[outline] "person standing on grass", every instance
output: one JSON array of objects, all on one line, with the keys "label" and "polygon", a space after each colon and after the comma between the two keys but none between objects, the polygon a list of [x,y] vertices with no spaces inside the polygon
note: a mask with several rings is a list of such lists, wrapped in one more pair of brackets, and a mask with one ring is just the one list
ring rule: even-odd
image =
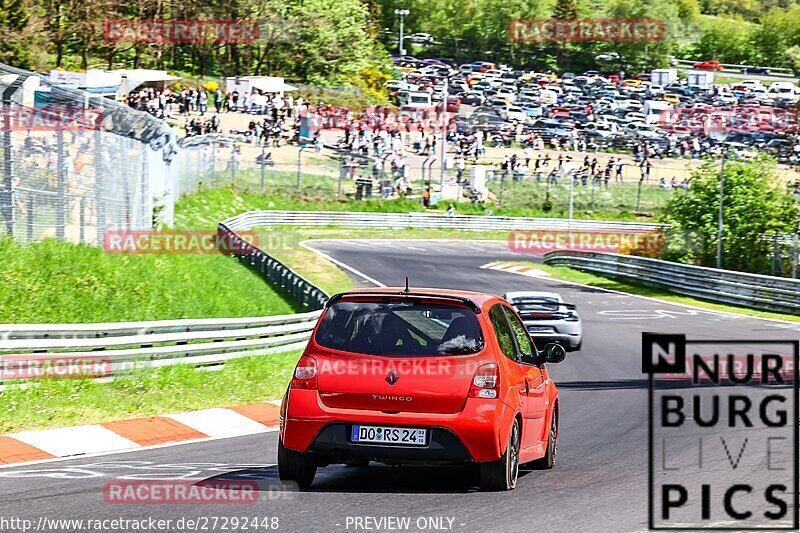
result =
[{"label": "person standing on grass", "polygon": [[221,113],[223,96],[221,89],[220,91],[219,86],[215,91],[213,95],[214,97],[214,103],[216,111],[217,114]]},{"label": "person standing on grass", "polygon": [[423,192],[422,199],[423,205],[426,209],[430,209],[431,199],[431,191],[430,187],[426,187]]},{"label": "person standing on grass", "polygon": [[201,116],[203,116],[207,110],[208,104],[208,95],[205,90],[201,88],[198,93],[197,100],[198,98],[198,108]]},{"label": "person standing on grass", "polygon": [[465,169],[465,163],[463,155],[460,154],[456,156],[457,181],[458,184],[462,184],[463,180],[463,176]]}]

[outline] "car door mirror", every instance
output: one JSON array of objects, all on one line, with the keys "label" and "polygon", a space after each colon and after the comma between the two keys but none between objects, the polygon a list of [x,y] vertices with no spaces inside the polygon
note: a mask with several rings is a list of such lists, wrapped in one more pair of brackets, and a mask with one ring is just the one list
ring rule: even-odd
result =
[{"label": "car door mirror", "polygon": [[527,365],[533,365],[538,366],[541,362],[542,357],[535,354],[521,354],[521,363]]},{"label": "car door mirror", "polygon": [[544,353],[544,359],[546,363],[559,363],[565,360],[566,356],[566,350],[562,345],[554,343],[548,343],[544,348],[543,355]]}]

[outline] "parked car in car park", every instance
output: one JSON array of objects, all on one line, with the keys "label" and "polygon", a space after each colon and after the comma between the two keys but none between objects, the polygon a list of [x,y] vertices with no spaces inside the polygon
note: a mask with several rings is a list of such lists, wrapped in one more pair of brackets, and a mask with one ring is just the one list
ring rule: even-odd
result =
[{"label": "parked car in car park", "polygon": [[[540,136],[548,144],[554,136],[565,142],[577,139],[586,141],[588,151],[601,146],[626,151],[637,145],[646,144],[667,155],[676,155],[682,140],[686,135],[700,136],[700,151],[715,150],[719,154],[720,143],[708,137],[697,118],[700,109],[725,111],[735,107],[760,106],[765,109],[791,109],[800,98],[800,90],[793,82],[776,82],[767,87],[757,78],[741,79],[732,84],[711,83],[701,86],[667,76],[658,77],[668,82],[664,85],[650,82],[650,73],[638,74],[631,78],[616,80],[613,73],[596,70],[565,76],[550,72],[525,71],[484,61],[463,64],[456,69],[441,60],[413,60],[414,67],[403,73],[403,81],[386,84],[397,102],[407,101],[411,93],[428,93],[432,103],[438,106],[445,87],[449,96],[460,98],[458,130],[497,132],[507,141],[516,124],[523,123],[523,136]],[[752,131],[759,129],[773,134],[794,146],[793,131],[780,131],[780,124],[763,121],[746,126]],[[736,140],[755,150],[765,149],[768,140],[750,136]],[[682,119],[664,121],[663,114],[667,109],[688,114]],[[483,109],[468,119],[462,116],[479,107],[492,108],[491,113]],[[729,152],[747,157],[749,150],[740,149]],[[781,146],[781,157],[788,158],[791,151]],[[448,107],[451,113],[456,113],[453,99]],[[429,96],[418,94],[417,98],[428,101]],[[710,60],[706,67],[717,68]],[[414,103],[424,108],[426,102]],[[762,110],[764,116],[771,114]]]}]

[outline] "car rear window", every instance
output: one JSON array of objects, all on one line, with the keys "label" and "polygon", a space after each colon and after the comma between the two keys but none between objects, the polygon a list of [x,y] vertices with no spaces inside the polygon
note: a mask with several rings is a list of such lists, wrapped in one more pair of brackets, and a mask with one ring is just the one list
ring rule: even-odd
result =
[{"label": "car rear window", "polygon": [[335,304],[327,310],[316,332],[315,342],[323,347],[362,354],[400,357],[415,356],[439,356],[472,354],[480,351],[484,345],[483,335],[475,313],[469,309],[455,306],[409,302],[353,302],[343,301]]}]

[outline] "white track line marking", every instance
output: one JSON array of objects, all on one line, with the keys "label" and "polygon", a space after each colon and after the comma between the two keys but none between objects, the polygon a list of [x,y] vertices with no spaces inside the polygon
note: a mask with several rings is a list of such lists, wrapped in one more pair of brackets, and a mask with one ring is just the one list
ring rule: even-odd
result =
[{"label": "white track line marking", "polygon": [[378,287],[386,287],[388,286],[348,265],[335,259],[326,253],[316,249],[307,244],[309,241],[304,241],[299,243],[300,246],[319,255],[325,259],[342,268],[351,272],[369,282],[372,283]]}]

